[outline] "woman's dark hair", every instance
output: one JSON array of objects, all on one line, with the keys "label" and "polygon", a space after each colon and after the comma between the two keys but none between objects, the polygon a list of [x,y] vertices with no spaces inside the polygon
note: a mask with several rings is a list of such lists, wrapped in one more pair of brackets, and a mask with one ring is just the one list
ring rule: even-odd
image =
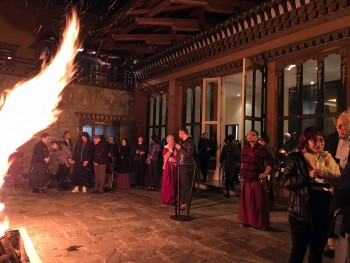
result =
[{"label": "woman's dark hair", "polygon": [[52,140],[50,143],[51,145],[55,144],[58,145],[58,149],[61,150],[62,150],[62,146],[60,142],[56,140]]},{"label": "woman's dark hair", "polygon": [[120,142],[121,147],[122,145],[122,144],[123,139],[126,143],[125,147],[126,146],[127,148],[128,144],[128,140],[125,138],[123,138]]},{"label": "woman's dark hair", "polygon": [[86,132],[82,132],[81,135],[82,136],[86,137],[89,141],[90,139],[90,135]]},{"label": "woman's dark hair", "polygon": [[326,137],[322,129],[316,126],[311,126],[307,128],[300,134],[298,148],[299,150],[303,150],[307,145],[308,144],[308,140],[314,140],[319,136],[324,137],[322,138],[326,139]]},{"label": "woman's dark hair", "polygon": [[152,135],[151,137],[152,141],[156,144],[159,144],[159,139],[157,135]]}]

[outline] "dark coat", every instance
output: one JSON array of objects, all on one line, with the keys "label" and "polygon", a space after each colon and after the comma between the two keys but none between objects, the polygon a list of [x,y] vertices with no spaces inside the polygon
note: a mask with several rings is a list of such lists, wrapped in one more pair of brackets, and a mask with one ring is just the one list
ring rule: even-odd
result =
[{"label": "dark coat", "polygon": [[120,146],[117,153],[117,173],[129,173],[130,167],[129,169],[129,164],[130,150],[128,146],[122,147],[124,146]]},{"label": "dark coat", "polygon": [[76,145],[73,153],[72,160],[74,160],[76,164],[77,163],[83,163],[84,161],[88,161],[88,165],[90,169],[93,165],[93,161],[94,145],[91,141],[87,141],[85,144],[80,140]]},{"label": "dark coat", "polygon": [[330,152],[330,153],[336,161],[338,164],[340,160],[335,158],[339,141],[339,136],[337,132],[329,135],[327,137],[325,148],[326,151]]},{"label": "dark coat", "polygon": [[[148,152],[147,147],[145,144],[141,144],[141,145],[137,143],[134,148],[133,150],[133,154],[134,160],[136,164],[144,165],[145,164],[145,160],[147,157]],[[136,153],[137,150],[145,152],[145,154],[141,155]]]},{"label": "dark coat", "polygon": [[342,231],[346,233],[350,233],[350,165],[349,163],[343,171],[341,176],[341,180],[338,187],[337,187],[333,198],[331,204],[331,214],[333,215],[334,211],[338,209],[340,209],[339,213],[343,215],[343,227]]},{"label": "dark coat", "polygon": [[104,140],[100,140],[95,146],[94,148],[93,161],[94,163],[101,164],[106,164],[108,163],[108,159],[109,147],[108,142]]},{"label": "dark coat", "polygon": [[[210,155],[212,146],[210,140],[208,139],[201,138],[198,142],[198,152],[200,160],[208,161],[210,159]],[[207,149],[210,148],[209,150]]]},{"label": "dark coat", "polygon": [[282,176],[282,181],[284,185],[287,190],[291,191],[291,197],[288,210],[288,214],[294,217],[299,220],[307,222],[311,220],[309,205],[310,196],[309,195],[310,184],[310,180],[307,163],[303,155],[299,152],[293,152],[287,159],[285,164],[285,168],[284,172]]},{"label": "dark coat", "polygon": [[35,144],[31,161],[31,163],[41,164],[45,164],[47,163],[43,160],[51,155],[50,154],[48,147],[45,143],[40,140],[40,141]]},{"label": "dark coat", "polygon": [[188,137],[186,140],[182,141],[181,146],[181,147],[178,151],[178,156],[177,160],[179,165],[187,165],[191,166],[194,165],[195,161],[196,147],[192,137]]}]

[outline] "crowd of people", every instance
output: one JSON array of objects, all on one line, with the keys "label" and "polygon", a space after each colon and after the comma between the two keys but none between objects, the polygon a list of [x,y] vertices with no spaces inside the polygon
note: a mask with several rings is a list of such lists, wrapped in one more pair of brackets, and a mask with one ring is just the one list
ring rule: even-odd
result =
[{"label": "crowd of people", "polygon": [[[159,138],[152,134],[149,146],[144,143],[144,138],[139,136],[135,145],[129,145],[127,139],[123,139],[117,148],[112,137],[106,138],[102,135],[94,135],[92,140],[87,132],[82,132],[79,139],[74,146],[69,131],[65,131],[61,140],[50,140],[49,133],[43,133],[40,140],[35,144],[28,176],[34,193],[45,193],[48,184],[53,181],[57,181],[58,191],[70,190],[74,193],[80,192],[84,193],[88,192],[102,194],[106,191],[111,190],[114,186],[118,189],[131,189],[130,172],[134,173],[135,188],[152,190],[161,189],[160,198],[162,204],[171,205],[175,203],[175,190],[176,184],[180,184],[181,192],[181,209],[185,209],[189,206],[190,178],[193,173],[193,169],[196,147],[192,137],[185,128],[179,130],[180,143],[175,143],[175,138],[172,134],[166,137],[167,144],[162,148]],[[54,162],[58,162],[57,168],[51,172],[48,166]],[[175,179],[179,171],[180,181]]]},{"label": "crowd of people", "polygon": [[[55,174],[59,190],[68,190],[73,185],[73,192],[93,192],[101,194],[115,186],[121,189],[130,189],[130,171],[134,172],[134,182],[137,189],[160,190],[160,203],[170,206],[179,201],[182,209],[187,209],[191,201],[191,180],[194,176],[193,169],[197,160],[204,182],[208,176],[208,164],[213,146],[208,139],[208,134],[204,132],[198,144],[199,159],[195,158],[197,149],[194,140],[185,127],[179,130],[179,143],[176,143],[175,135],[167,135],[165,144],[162,148],[159,138],[153,134],[149,146],[144,143],[144,137],[138,136],[136,145],[130,145],[126,139],[122,139],[120,145],[116,147],[111,136],[106,139],[100,135],[95,135],[91,141],[89,134],[84,131],[74,148],[68,131],[64,132],[62,141],[55,140],[49,141],[50,135],[44,132],[34,147],[29,174],[34,193],[45,192],[46,178],[50,177],[48,167],[50,160],[55,159],[58,163],[58,168]],[[350,112],[342,112],[337,119],[336,126],[337,132],[327,137],[319,127],[311,126],[303,130],[298,139],[288,133],[284,134],[284,146],[287,157],[284,161],[284,169],[280,176],[284,188],[290,192],[288,214],[292,245],[289,262],[303,262],[307,249],[309,262],[322,262],[323,253],[329,257],[335,257],[335,262],[350,262],[350,161],[349,157],[350,141]],[[238,218],[242,227],[257,231],[271,229],[269,212],[274,200],[273,191],[266,182],[273,180],[276,169],[276,151],[269,144],[269,137],[264,134],[260,136],[256,130],[249,130],[242,147],[234,139],[233,135],[228,136],[220,154],[220,163],[225,173],[225,197],[229,197],[233,185],[240,181],[240,194]],[[179,197],[175,189],[180,189]]]}]

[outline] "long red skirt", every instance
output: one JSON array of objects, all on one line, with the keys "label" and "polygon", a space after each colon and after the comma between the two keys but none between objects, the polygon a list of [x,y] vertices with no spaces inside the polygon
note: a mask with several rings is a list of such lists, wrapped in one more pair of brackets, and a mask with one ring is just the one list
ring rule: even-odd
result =
[{"label": "long red skirt", "polygon": [[269,209],[269,198],[268,193],[260,181],[252,182],[248,182],[244,181],[242,187],[240,202],[239,211],[239,219],[241,222],[257,228],[267,228],[270,226]]},{"label": "long red skirt", "polygon": [[121,189],[130,189],[130,182],[129,173],[117,173],[116,180],[116,188]]}]

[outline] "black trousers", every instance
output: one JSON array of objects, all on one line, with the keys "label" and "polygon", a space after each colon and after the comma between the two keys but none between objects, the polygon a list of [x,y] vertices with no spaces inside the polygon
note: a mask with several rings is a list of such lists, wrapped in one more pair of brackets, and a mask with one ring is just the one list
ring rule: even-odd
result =
[{"label": "black trousers", "polygon": [[209,158],[205,157],[201,157],[200,155],[199,160],[199,164],[200,168],[203,178],[204,182],[205,181],[207,180],[208,168],[209,162]]},{"label": "black trousers", "polygon": [[49,170],[47,164],[37,163],[32,163],[30,174],[31,179],[31,183],[33,187],[33,189],[39,190],[47,183],[48,179],[48,174]]},{"label": "black trousers", "polygon": [[192,179],[193,174],[192,173],[192,166],[178,166],[179,171],[180,187],[180,199],[181,203],[186,204],[188,205],[190,200],[189,201],[190,193],[190,183]]},{"label": "black trousers", "polygon": [[83,163],[81,162],[77,162],[74,164],[73,173],[73,185],[76,186],[82,187],[83,186],[90,186],[93,184],[92,177],[93,173],[91,168],[87,166],[83,166]]},{"label": "black trousers", "polygon": [[292,216],[289,216],[289,223],[291,231],[292,241],[292,249],[289,261],[291,263],[302,263],[308,246],[309,246],[309,252],[308,263],[321,263],[323,253],[327,240],[327,236],[331,220],[329,213],[329,206],[331,198],[331,194],[332,193],[320,190],[310,190],[310,207],[311,221],[307,222],[299,220]]},{"label": "black trousers", "polygon": [[70,168],[68,167],[64,164],[59,164],[57,174],[57,181],[59,185],[59,188],[63,189],[64,188],[68,188],[69,186],[69,178]]},{"label": "black trousers", "polygon": [[225,169],[224,167],[225,175],[225,187],[228,194],[230,192],[230,188],[234,188],[234,184],[238,179],[238,175],[239,171],[238,170],[233,163],[231,164],[225,163]]},{"label": "black trousers", "polygon": [[143,187],[144,185],[145,169],[145,165],[144,163],[134,162],[134,170],[135,180],[136,186],[140,186]]}]

